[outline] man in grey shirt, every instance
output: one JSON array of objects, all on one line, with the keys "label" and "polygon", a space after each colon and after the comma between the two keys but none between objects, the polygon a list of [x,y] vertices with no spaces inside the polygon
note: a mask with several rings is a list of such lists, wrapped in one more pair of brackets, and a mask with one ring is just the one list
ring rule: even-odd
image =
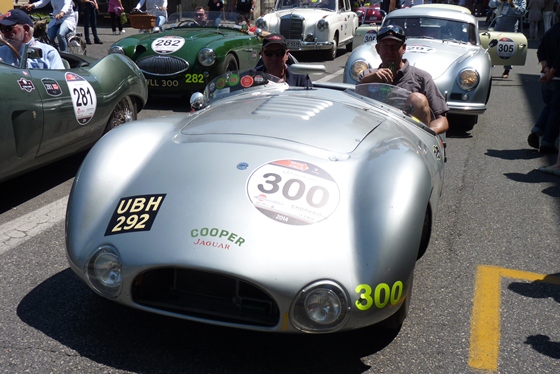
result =
[{"label": "man in grey shirt", "polygon": [[402,58],[406,50],[406,38],[404,30],[396,25],[389,25],[380,29],[377,36],[376,49],[383,63],[376,69],[369,69],[361,73],[359,80],[359,84],[372,83],[385,83],[394,85],[412,92],[409,99],[413,109],[413,115],[428,126],[438,134],[446,132],[449,126],[446,114],[449,110],[448,106],[429,73],[425,71],[410,65],[407,60]]}]

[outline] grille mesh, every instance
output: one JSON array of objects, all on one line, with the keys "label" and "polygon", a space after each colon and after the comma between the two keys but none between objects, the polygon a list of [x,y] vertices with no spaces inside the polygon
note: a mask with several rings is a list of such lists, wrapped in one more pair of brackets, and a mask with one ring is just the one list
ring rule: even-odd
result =
[{"label": "grille mesh", "polygon": [[295,15],[287,15],[282,17],[280,22],[280,33],[287,39],[291,39],[302,40],[303,36],[303,23],[304,19],[302,17]]},{"label": "grille mesh", "polygon": [[144,72],[149,74],[156,75],[173,75],[181,73],[188,70],[189,66],[188,62],[180,58],[173,56],[147,56],[149,57],[142,58],[136,61],[137,66]]},{"label": "grille mesh", "polygon": [[279,321],[279,309],[274,300],[266,293],[259,288],[247,282],[235,278],[202,271],[174,268],[163,268],[149,271],[141,274],[136,278],[132,288],[132,295],[133,301],[141,305],[178,314],[209,320],[270,327],[277,325]]}]

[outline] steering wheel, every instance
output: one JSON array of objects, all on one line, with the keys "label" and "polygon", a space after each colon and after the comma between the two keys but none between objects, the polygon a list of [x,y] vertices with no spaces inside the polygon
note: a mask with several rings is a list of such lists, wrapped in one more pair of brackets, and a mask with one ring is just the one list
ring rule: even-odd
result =
[{"label": "steering wheel", "polygon": [[12,52],[14,53],[18,60],[19,59],[21,62],[21,56],[19,52],[8,42],[3,38],[0,38],[0,44],[3,44],[9,47]]}]

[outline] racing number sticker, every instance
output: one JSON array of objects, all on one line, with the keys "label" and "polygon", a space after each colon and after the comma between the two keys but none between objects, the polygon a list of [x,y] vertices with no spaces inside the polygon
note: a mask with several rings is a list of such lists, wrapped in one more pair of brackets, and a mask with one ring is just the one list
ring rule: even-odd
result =
[{"label": "racing number sticker", "polygon": [[91,120],[95,113],[97,104],[97,99],[95,91],[89,82],[79,75],[68,72],[65,75],[65,79],[72,98],[72,102],[76,119],[81,125],[85,125]]},{"label": "racing number sticker", "polygon": [[162,204],[166,194],[155,194],[153,195],[144,195],[127,197],[121,198],[114,212],[106,230],[105,236],[129,232],[146,231],[150,230],[158,212]]},{"label": "racing number sticker", "polygon": [[185,43],[185,38],[178,36],[165,36],[156,39],[152,42],[151,47],[153,51],[159,54],[169,54],[175,52],[181,48]]},{"label": "racing number sticker", "polygon": [[358,309],[364,311],[369,309],[374,305],[379,309],[384,308],[390,302],[392,306],[398,303],[402,295],[403,289],[403,285],[402,281],[396,281],[391,288],[387,283],[379,283],[374,290],[367,284],[361,284],[356,287],[355,292],[359,294],[359,300],[357,300],[355,304]]},{"label": "racing number sticker", "polygon": [[363,41],[365,43],[370,42],[375,40],[377,35],[377,31],[375,30],[370,30],[366,33],[365,33]]},{"label": "racing number sticker", "polygon": [[324,170],[310,163],[294,160],[277,160],[264,165],[255,170],[247,182],[247,193],[252,204],[262,213],[272,219],[285,224],[294,225],[306,225],[313,224],[325,219],[334,212],[339,202],[339,188],[333,178]]},{"label": "racing number sticker", "polygon": [[505,37],[500,39],[499,38],[498,44],[496,47],[496,51],[498,56],[502,59],[508,59],[513,57],[515,53],[516,48],[515,43],[512,39]]}]

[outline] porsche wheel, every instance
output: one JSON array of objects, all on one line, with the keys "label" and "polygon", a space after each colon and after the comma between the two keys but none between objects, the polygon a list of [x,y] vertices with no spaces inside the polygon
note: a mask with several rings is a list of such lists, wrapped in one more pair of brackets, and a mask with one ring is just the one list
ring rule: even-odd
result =
[{"label": "porsche wheel", "polygon": [[233,71],[239,70],[238,64],[236,59],[235,58],[232,54],[228,54],[225,59],[222,70],[222,74],[224,74],[228,72]]},{"label": "porsche wheel", "polygon": [[327,51],[326,55],[326,59],[331,61],[335,59],[337,57],[338,43],[338,37],[339,36],[335,35],[333,41],[333,45],[331,49]]},{"label": "porsche wheel", "polygon": [[137,111],[135,103],[128,95],[120,100],[113,110],[110,117],[105,130],[105,133],[119,126],[124,123],[132,121],[137,119]]}]

